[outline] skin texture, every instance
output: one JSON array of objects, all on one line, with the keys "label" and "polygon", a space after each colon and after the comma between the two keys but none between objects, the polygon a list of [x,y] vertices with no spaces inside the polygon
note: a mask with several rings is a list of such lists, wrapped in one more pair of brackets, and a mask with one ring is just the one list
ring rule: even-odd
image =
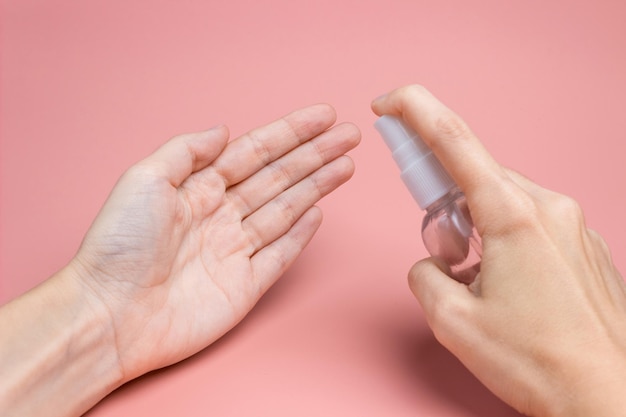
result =
[{"label": "skin texture", "polygon": [[[361,135],[353,124],[334,125],[335,112],[328,104],[304,108],[228,142],[228,130],[222,126],[203,132],[175,137],[123,175],[88,232],[76,256],[62,270],[36,288],[0,308],[0,339],[11,343],[0,343],[0,416],[73,416],[82,414],[118,386],[146,372],[175,363],[205,348],[238,323],[307,245],[321,222],[321,211],[313,204],[350,178],[355,167],[345,153],[358,144]],[[447,268],[434,259],[420,260],[409,273],[409,282],[438,340],[460,359],[495,394],[520,411],[531,416],[619,416],[626,407],[626,288],[600,235],[586,228],[581,208],[569,198],[544,189],[494,161],[465,123],[421,86],[406,86],[373,101],[374,113],[400,115],[423,137],[466,195],[470,212],[483,243],[481,272],[470,286],[457,282],[445,274]]]},{"label": "skin texture", "polygon": [[597,233],[587,228],[580,207],[570,198],[545,189],[517,173],[501,166],[493,159],[462,119],[440,102],[422,86],[412,85],[395,90],[373,101],[372,108],[377,115],[390,114],[400,116],[419,133],[467,196],[468,206],[483,243],[481,270],[474,283],[467,285],[452,280],[445,272],[447,268],[431,258],[418,262],[409,272],[409,285],[420,303],[436,338],[455,355],[495,394],[522,413],[533,416],[622,416],[626,407],[626,286],[613,264],[607,246]]},{"label": "skin texture", "polygon": [[336,117],[333,107],[322,104],[304,108],[228,142],[228,131],[225,126],[172,138],[152,155],[130,168],[120,179],[84,239],[78,253],[64,269],[38,287],[0,309],[0,339],[13,342],[0,344],[0,415],[80,415],[120,385],[151,370],[173,364],[207,347],[239,322],[304,249],[319,226],[323,216],[314,203],[352,177],[354,162],[344,154],[359,144],[360,132],[353,124],[334,125]]}]

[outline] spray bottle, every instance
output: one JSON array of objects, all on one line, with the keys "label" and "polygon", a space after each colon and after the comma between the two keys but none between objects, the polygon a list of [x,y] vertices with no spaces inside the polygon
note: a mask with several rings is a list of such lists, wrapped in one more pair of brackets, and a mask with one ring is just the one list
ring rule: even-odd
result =
[{"label": "spray bottle", "polygon": [[384,115],[375,122],[375,126],[391,151],[393,157],[401,172],[401,178],[417,203],[426,213],[422,223],[422,236],[425,247],[431,255],[446,264],[450,269],[450,276],[463,283],[471,283],[479,271],[482,252],[481,242],[470,215],[465,197],[432,152],[415,131],[400,118],[388,115]]}]

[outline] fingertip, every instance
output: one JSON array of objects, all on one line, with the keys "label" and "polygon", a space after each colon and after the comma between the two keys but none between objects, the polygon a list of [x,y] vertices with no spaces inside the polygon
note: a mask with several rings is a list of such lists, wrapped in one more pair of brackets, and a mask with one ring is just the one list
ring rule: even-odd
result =
[{"label": "fingertip", "polygon": [[[287,123],[298,138],[298,144],[305,142],[315,137],[333,126],[337,119],[337,113],[333,106],[327,103],[322,102],[297,109],[283,116],[279,120]],[[256,129],[261,129],[271,125],[269,125]]]},{"label": "fingertip", "polygon": [[198,157],[205,156],[211,161],[215,159],[222,151],[225,147],[230,136],[229,128],[224,124],[220,124],[203,131],[191,135],[193,136],[189,139],[189,144],[198,144],[199,149],[198,153]]},{"label": "fingertip", "polygon": [[189,135],[187,139],[181,141],[186,142],[193,159],[193,165],[192,172],[195,172],[205,167],[216,159],[226,146],[230,135],[229,128],[222,123],[204,131]]},{"label": "fingertip", "polygon": [[311,216],[311,218],[315,223],[320,224],[323,220],[323,211],[319,206],[315,205],[311,207],[305,213],[305,215]]},{"label": "fingertip", "polygon": [[216,134],[220,136],[225,136],[229,137],[230,135],[230,131],[227,125],[223,124],[219,124],[214,126],[203,132],[203,133],[208,134],[212,134],[210,135]]},{"label": "fingertip", "polygon": [[370,106],[372,110],[376,115],[381,116],[384,114],[381,111],[381,107],[386,99],[388,95],[387,93],[384,94],[379,96],[374,99],[370,104]]},{"label": "fingertip", "polygon": [[320,227],[324,217],[322,208],[314,204],[304,211],[292,226],[290,232],[285,233],[287,234],[292,233],[295,238],[296,236],[298,241],[303,242],[300,249],[303,249]]},{"label": "fingertip", "polygon": [[335,149],[341,149],[342,153],[348,152],[358,146],[362,136],[359,127],[353,123],[349,122],[343,122],[330,129],[333,134],[333,141],[336,145]]},{"label": "fingertip", "polygon": [[208,153],[214,154],[218,148],[220,152],[226,144],[230,135],[229,128],[223,124],[219,124],[208,129],[191,133],[185,133],[172,137],[165,145],[173,148],[175,146],[180,147],[181,150],[187,147],[187,151],[192,152],[192,155]]},{"label": "fingertip", "polygon": [[314,104],[306,108],[313,111],[314,113],[319,114],[322,119],[326,121],[331,125],[335,123],[337,119],[337,113],[335,108],[331,104],[324,102],[319,102],[321,103]]},{"label": "fingertip", "polygon": [[336,111],[336,110],[332,104],[325,102],[319,102],[321,103],[317,103],[317,105],[329,114],[334,116],[335,118],[337,114]]},{"label": "fingertip", "polygon": [[351,180],[354,175],[356,169],[356,165],[353,160],[353,159],[346,155],[344,155],[340,157],[340,158],[344,159],[345,169],[346,174],[345,175],[345,179],[346,180],[341,183],[343,184]]},{"label": "fingertip", "polygon": [[338,158],[337,159],[341,160],[341,164],[342,163],[348,179],[352,177],[355,171],[356,167],[356,165],[351,157],[347,155],[343,155]]},{"label": "fingertip", "polygon": [[351,147],[351,149],[357,146],[360,142],[362,138],[362,134],[360,128],[356,124],[349,122],[345,122],[340,125],[346,126],[348,132],[347,132],[346,136]]},{"label": "fingertip", "polygon": [[162,145],[154,152],[135,165],[151,171],[154,176],[168,179],[176,188],[189,176],[207,166],[217,158],[227,144],[229,133],[228,128],[224,125],[219,125],[207,130],[193,133],[181,134],[173,137]]},{"label": "fingertip", "polygon": [[321,176],[320,184],[326,184],[321,190],[321,196],[323,197],[336,189],[351,179],[354,174],[355,168],[355,162],[347,155],[341,155],[317,171]]},{"label": "fingertip", "polygon": [[173,140],[178,140],[187,141],[194,138],[207,138],[220,137],[229,135],[229,129],[227,125],[221,123],[203,130],[194,132],[184,133],[177,135],[171,138]]},{"label": "fingertip", "polygon": [[396,115],[403,115],[414,102],[423,100],[425,98],[438,101],[430,92],[430,91],[420,84],[411,84],[394,89],[378,97],[371,102],[371,107],[375,114],[381,116],[385,114]]},{"label": "fingertip", "polygon": [[251,259],[252,265],[259,283],[260,290],[259,295],[263,294],[285,271],[295,260],[301,253],[311,240],[319,228],[323,219],[323,215],[322,211],[319,207],[314,205],[307,209],[288,231],[270,244],[260,249]]},{"label": "fingertip", "polygon": [[432,290],[432,286],[431,281],[438,278],[439,275],[445,275],[443,278],[449,277],[444,272],[447,267],[439,262],[434,258],[426,258],[415,263],[408,272],[408,279],[409,287],[417,299],[421,302],[421,298],[426,297],[426,293]]},{"label": "fingertip", "polygon": [[346,156],[348,159],[351,166],[350,171],[350,178],[353,176],[356,170],[356,164],[352,158],[348,156]]}]

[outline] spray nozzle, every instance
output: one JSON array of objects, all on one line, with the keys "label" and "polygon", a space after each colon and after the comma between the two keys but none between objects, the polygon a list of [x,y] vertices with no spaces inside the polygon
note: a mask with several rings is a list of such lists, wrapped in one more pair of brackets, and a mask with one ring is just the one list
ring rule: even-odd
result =
[{"label": "spray nozzle", "polygon": [[454,182],[447,173],[430,149],[422,140],[417,133],[400,118],[388,115],[384,115],[377,120],[374,125],[391,151],[393,157],[401,172],[401,177],[419,206],[424,210],[456,186]]}]

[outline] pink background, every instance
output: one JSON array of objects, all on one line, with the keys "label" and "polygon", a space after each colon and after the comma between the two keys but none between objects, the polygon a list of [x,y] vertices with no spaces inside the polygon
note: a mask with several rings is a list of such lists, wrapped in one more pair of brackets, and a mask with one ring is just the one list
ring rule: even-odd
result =
[{"label": "pink background", "polygon": [[353,180],[321,203],[326,222],[303,256],[236,329],[192,359],[129,383],[101,403],[90,416],[144,415],[401,416],[517,416],[489,392],[433,339],[406,284],[406,272],[414,261],[425,255],[419,236],[420,212],[403,187],[390,156],[373,128],[369,100],[395,87],[414,82],[423,83],[464,117],[499,160],[544,185],[575,197],[585,209],[589,226],[599,231],[608,241],[619,269],[626,272],[626,115],[626,3],[622,1],[408,1],[186,0],[104,1],[5,0],[2,5],[1,108],[1,201],[0,304],[47,278],[70,259],[113,184],[122,171],[173,135],[226,123],[234,136],[296,108],[322,100],[334,104],[341,120],[353,121],[363,129],[363,144],[352,153],[358,168]]}]

